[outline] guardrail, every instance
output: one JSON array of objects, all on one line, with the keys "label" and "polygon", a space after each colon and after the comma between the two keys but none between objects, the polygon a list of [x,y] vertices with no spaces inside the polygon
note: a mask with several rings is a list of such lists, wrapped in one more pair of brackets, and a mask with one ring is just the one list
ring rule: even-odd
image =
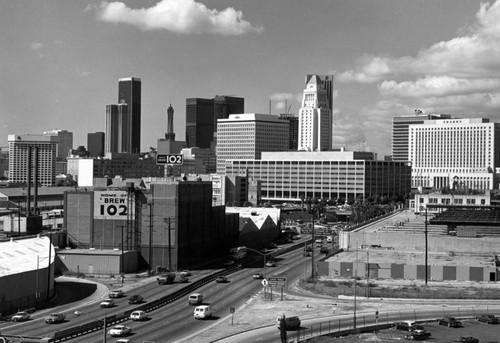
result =
[{"label": "guardrail", "polygon": [[[106,317],[106,327],[128,320],[132,311],[140,310],[150,312],[169,304],[191,293],[200,287],[212,282],[219,276],[225,276],[236,272],[242,269],[242,264],[237,266],[212,274],[204,278],[188,284],[183,288],[165,296],[121,313]],[[104,319],[99,319],[98,321],[94,321],[77,326],[55,332],[53,337],[45,338],[33,338],[38,340],[32,342],[43,342],[52,343],[63,342],[70,339],[92,333],[99,330],[103,330],[104,323]],[[276,256],[281,255],[290,251],[302,248],[304,243],[302,242],[289,247],[280,249],[271,255]],[[255,261],[249,263],[245,266],[250,266],[257,265]]]}]

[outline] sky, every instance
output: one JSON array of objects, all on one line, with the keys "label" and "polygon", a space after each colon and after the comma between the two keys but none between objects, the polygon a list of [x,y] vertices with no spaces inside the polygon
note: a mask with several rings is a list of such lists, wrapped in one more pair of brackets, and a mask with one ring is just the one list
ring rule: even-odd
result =
[{"label": "sky", "polygon": [[167,130],[166,110],[171,103],[174,109],[174,129],[177,141],[185,138],[185,98],[212,98],[218,94],[245,97],[245,112],[278,114],[287,111],[297,114],[307,74],[335,75],[333,147],[376,152],[379,159],[391,154],[392,118],[412,114],[418,109],[426,113],[444,113],[463,118],[488,118],[498,122],[500,111],[500,1],[452,0],[193,0],[131,1],[5,0],[0,2],[0,146],[6,147],[8,134],[36,134],[55,129],[69,130],[74,133],[74,146],[87,145],[87,132],[105,131],[105,106],[118,103],[118,78],[137,77],[142,79],[142,118],[141,151],[148,151]]}]

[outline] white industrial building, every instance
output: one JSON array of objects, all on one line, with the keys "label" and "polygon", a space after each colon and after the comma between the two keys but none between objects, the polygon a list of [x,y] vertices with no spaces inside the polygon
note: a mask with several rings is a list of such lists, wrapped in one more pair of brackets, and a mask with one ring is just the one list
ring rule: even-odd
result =
[{"label": "white industrial building", "polygon": [[475,118],[477,119],[460,119],[426,120],[423,124],[409,125],[409,159],[412,165],[412,188],[446,188],[493,189],[498,187],[498,174],[495,169],[500,166],[500,123],[491,123],[488,119]]}]

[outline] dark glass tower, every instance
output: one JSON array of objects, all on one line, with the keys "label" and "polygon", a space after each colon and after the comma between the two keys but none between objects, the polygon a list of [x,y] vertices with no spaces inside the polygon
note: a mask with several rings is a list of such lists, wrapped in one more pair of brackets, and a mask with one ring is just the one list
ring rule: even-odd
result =
[{"label": "dark glass tower", "polygon": [[87,149],[90,154],[90,156],[95,157],[104,157],[105,136],[104,132],[96,132],[94,133],[88,133],[87,142]]},{"label": "dark glass tower", "polygon": [[188,147],[210,148],[214,139],[214,134],[217,130],[217,119],[227,119],[230,114],[237,114],[244,113],[244,98],[225,96],[217,96],[213,99],[191,98],[186,99],[186,142]]},{"label": "dark glass tower", "polygon": [[131,135],[130,139],[131,151],[122,151],[125,152],[140,154],[141,134],[141,78],[128,77],[130,78],[119,78],[118,100],[118,104],[125,103],[128,105],[128,117],[130,121],[130,129]]}]

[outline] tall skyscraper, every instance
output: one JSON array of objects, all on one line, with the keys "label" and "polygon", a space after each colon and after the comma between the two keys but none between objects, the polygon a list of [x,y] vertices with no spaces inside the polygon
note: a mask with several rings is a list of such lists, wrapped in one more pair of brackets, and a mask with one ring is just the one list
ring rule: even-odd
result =
[{"label": "tall skyscraper", "polygon": [[167,131],[165,135],[165,139],[171,141],[175,141],[175,135],[173,127],[174,126],[173,122],[174,110],[171,104],[170,104],[167,110]]},{"label": "tall skyscraper", "polygon": [[191,98],[186,99],[186,142],[188,147],[210,148],[215,138],[215,133],[217,130],[217,119],[227,119],[230,114],[244,113],[244,98],[225,96],[217,96],[213,99]]},{"label": "tall skyscraper", "polygon": [[[56,173],[56,155],[58,139],[56,136],[48,135],[8,135],[9,153],[9,165],[8,178],[10,183],[26,183],[28,175],[28,154],[29,148],[38,148],[38,184],[45,186],[54,186]],[[33,164],[35,162],[34,157],[32,157]],[[35,177],[32,172],[32,177]]]},{"label": "tall skyscraper", "polygon": [[128,116],[130,131],[130,150],[121,152],[135,153],[140,154],[141,134],[141,78],[128,77],[130,78],[119,78],[118,97],[118,104],[124,103],[128,105]]},{"label": "tall skyscraper", "polygon": [[73,147],[73,133],[66,130],[54,129],[56,130],[52,130],[43,132],[43,135],[56,137],[57,144],[56,149],[56,158],[59,160],[65,160],[68,156],[70,151]]},{"label": "tall skyscraper", "polygon": [[276,115],[249,113],[247,114],[232,114],[226,119],[219,119],[217,133],[217,174],[225,174],[225,160],[246,159],[260,159],[262,152],[269,151],[288,151],[289,125],[287,121],[279,119]]},{"label": "tall skyscraper", "polygon": [[104,132],[97,132],[93,133],[88,133],[87,138],[87,150],[92,157],[102,157],[104,156],[105,146],[105,136]]},{"label": "tall skyscraper", "polygon": [[305,79],[305,86],[301,106],[299,110],[299,135],[298,150],[311,151],[326,151],[332,149],[333,121],[333,75],[328,75],[324,76],[318,75],[307,75]]},{"label": "tall skyscraper", "polygon": [[473,119],[458,119],[426,120],[423,124],[409,125],[409,158],[412,168],[412,187],[456,188],[456,187],[472,189],[497,189],[499,184],[499,177],[495,169],[500,166],[500,123],[490,123],[488,119],[475,118]]},{"label": "tall skyscraper", "polygon": [[289,150],[292,151],[296,151],[298,148],[298,130],[299,124],[298,126],[299,121],[298,120],[299,118],[295,116],[291,113],[283,113],[279,115],[279,118],[285,120],[289,122]]},{"label": "tall skyscraper", "polygon": [[444,114],[426,114],[419,110],[415,110],[415,115],[407,115],[393,118],[392,137],[392,160],[395,161],[404,162],[409,160],[408,156],[409,136],[409,125],[414,124],[423,124],[425,120],[440,119],[450,119],[452,115]]},{"label": "tall skyscraper", "polygon": [[106,123],[105,146],[105,153],[132,153],[131,138],[130,114],[126,103],[106,105]]}]

